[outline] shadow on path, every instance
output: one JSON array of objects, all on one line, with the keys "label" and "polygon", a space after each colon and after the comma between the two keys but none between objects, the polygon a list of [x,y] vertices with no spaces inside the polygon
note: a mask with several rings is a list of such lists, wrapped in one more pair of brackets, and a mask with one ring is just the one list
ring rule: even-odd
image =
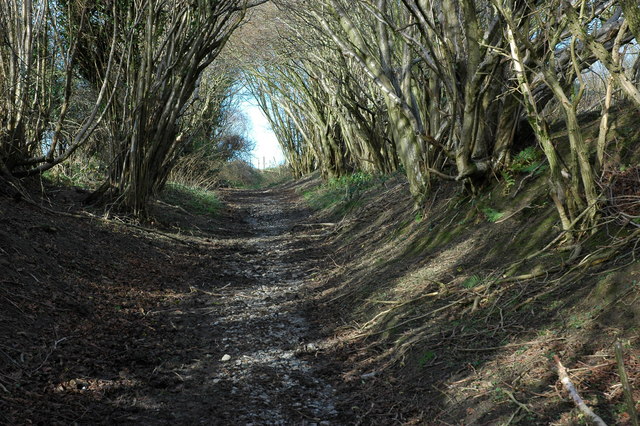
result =
[{"label": "shadow on path", "polygon": [[227,190],[224,195],[230,210],[221,236],[172,232],[160,234],[98,221],[55,216],[31,206],[0,199],[0,208],[5,214],[0,222],[2,289],[0,297],[0,423],[95,424],[329,424],[340,422],[328,371],[313,364],[319,344],[312,337],[317,334],[305,316],[305,281],[320,259],[314,236],[297,231],[310,215],[292,190],[256,191]]}]

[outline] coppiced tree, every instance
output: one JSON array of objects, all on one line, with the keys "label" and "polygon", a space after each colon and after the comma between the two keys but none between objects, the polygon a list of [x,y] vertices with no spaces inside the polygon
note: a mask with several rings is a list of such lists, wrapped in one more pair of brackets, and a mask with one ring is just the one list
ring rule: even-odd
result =
[{"label": "coppiced tree", "polygon": [[507,66],[497,52],[505,43],[501,35],[502,21],[491,7],[471,1],[460,2],[433,0],[392,2],[387,0],[350,2],[326,0],[322,10],[316,11],[314,15],[342,52],[360,66],[385,97],[390,126],[389,131],[401,162],[405,169],[414,195],[419,202],[424,196],[432,175],[447,179],[461,180],[485,176],[494,165],[505,161],[512,142],[519,111],[517,101],[509,93]]},{"label": "coppiced tree", "polygon": [[[549,163],[549,191],[569,237],[596,224],[600,199],[595,181],[605,168],[613,93],[617,90],[635,107],[640,107],[639,60],[632,65],[624,54],[640,33],[640,7],[632,0],[556,0],[529,2],[514,0],[277,0],[250,18],[241,39],[225,57],[226,65],[212,67],[231,35],[247,19],[247,11],[267,0],[148,0],[100,2],[81,0],[11,0],[0,4],[0,67],[5,78],[0,81],[0,171],[5,175],[19,177],[39,173],[65,160],[101,126],[111,139],[109,178],[89,199],[144,215],[148,198],[159,191],[179,156],[206,146],[212,156],[247,148],[241,133],[221,130],[230,119],[232,91],[240,75],[268,118],[296,176],[319,168],[325,178],[337,177],[357,170],[391,172],[402,167],[418,205],[424,201],[434,178],[471,183],[485,180],[507,165],[519,130],[528,121]],[[601,97],[600,131],[596,140],[587,139],[579,123],[586,93]],[[587,70],[601,70],[603,91],[596,93],[584,76]],[[567,129],[566,141],[551,136],[551,120],[561,120]],[[92,93],[83,112],[73,106],[75,93]],[[548,114],[555,107],[560,114]]]},{"label": "coppiced tree", "polygon": [[[289,137],[280,139],[294,171],[312,167],[318,167],[325,177],[341,176],[356,169],[389,172],[397,167],[395,148],[387,136],[388,118],[384,101],[379,90],[364,74],[361,68],[345,58],[309,12],[308,8],[301,8],[295,3],[279,4],[287,12],[279,33],[272,41],[272,56],[263,56],[246,71],[252,90],[266,114],[273,122],[276,133],[281,132]],[[299,141],[306,145],[308,149],[299,149]],[[309,161],[309,155],[316,161]]]},{"label": "coppiced tree", "polygon": [[287,162],[294,176],[300,177],[315,170],[316,166],[315,162],[316,156],[313,150],[313,143],[308,140],[305,123],[305,119],[300,108],[292,108],[292,101],[288,98],[287,93],[280,90],[275,91],[267,85],[267,79],[270,74],[252,72],[245,74],[245,77],[248,87],[272,127],[285,156]]},{"label": "coppiced tree", "polygon": [[[195,100],[194,94],[201,80],[202,73],[217,57],[232,33],[242,22],[247,9],[266,0],[199,0],[195,1],[179,0],[166,1],[154,0],[140,0],[131,2],[115,2],[111,12],[106,3],[94,3],[92,12],[101,18],[92,21],[89,29],[84,34],[81,53],[83,75],[97,85],[106,84],[116,92],[116,99],[108,114],[108,124],[114,143],[114,158],[108,180],[91,196],[89,201],[113,204],[136,215],[144,216],[148,199],[159,190],[169,172],[175,156],[183,139],[181,135],[181,119]],[[117,57],[123,62],[123,75],[120,82],[103,73],[100,66],[106,60],[104,50],[99,47],[104,44],[103,22],[112,23],[118,27]]]},{"label": "coppiced tree", "polygon": [[[607,149],[608,117],[613,91],[618,88],[637,106],[640,96],[632,70],[623,68],[623,50],[637,34],[640,14],[636,1],[567,1],[523,2],[512,0],[395,0],[323,0],[316,2],[278,0],[283,12],[282,21],[290,28],[281,39],[289,43],[276,66],[257,68],[262,84],[258,91],[289,117],[327,175],[345,170],[323,147],[343,150],[351,167],[384,171],[393,161],[377,161],[382,151],[396,157],[407,175],[412,193],[419,203],[427,196],[432,177],[464,181],[484,180],[509,163],[511,150],[519,129],[528,121],[550,165],[550,193],[570,239],[574,230],[590,228],[596,222],[599,199],[596,182]],[[579,124],[583,95],[593,89],[584,78],[584,72],[601,68],[607,72],[600,129],[596,143],[586,139]],[[562,119],[568,130],[565,145],[551,136],[551,120]],[[548,114],[551,108],[559,108],[560,116]],[[304,55],[290,54],[302,50]]]},{"label": "coppiced tree", "polygon": [[[591,228],[595,223],[599,200],[596,185],[596,171],[602,166],[608,128],[608,118],[612,87],[614,81],[633,99],[637,89],[620,67],[620,47],[623,42],[630,41],[627,24],[623,21],[620,6],[611,3],[595,2],[588,4],[584,0],[574,5],[561,0],[545,2],[534,6],[518,9],[515,2],[494,0],[495,8],[499,10],[506,22],[505,36],[509,43],[509,54],[526,109],[528,119],[546,155],[550,168],[550,194],[557,208],[564,230],[571,241],[575,230]],[[610,72],[601,117],[600,133],[595,149],[597,153],[595,157],[590,154],[595,148],[585,139],[579,121],[579,104],[587,88],[583,75],[584,70],[594,65],[596,60]],[[544,114],[542,108],[549,99],[553,99],[562,112],[562,117],[567,129],[568,148],[556,146],[550,134],[550,117]]]},{"label": "coppiced tree", "polygon": [[[62,162],[87,141],[99,125],[109,105],[112,93],[107,84],[96,85],[94,98],[80,114],[72,120],[68,115],[75,89],[82,88],[84,82],[77,79],[75,74],[81,38],[90,20],[90,2],[83,0],[53,1],[44,0],[8,0],[0,3],[0,68],[2,75],[0,82],[0,171],[7,176],[20,177],[38,174]],[[118,29],[117,21],[104,26],[104,54],[101,72],[115,84],[119,82],[118,63],[114,56],[116,36]],[[72,24],[68,21],[70,16],[78,17]]]},{"label": "coppiced tree", "polygon": [[[397,33],[391,38],[386,23],[377,21],[361,2],[348,3],[330,0],[321,2],[321,6],[311,13],[339,49],[341,53],[358,66],[377,87],[382,94],[388,116],[388,133],[393,142],[400,162],[404,167],[413,194],[419,202],[423,199],[429,180],[430,154],[421,138],[424,133],[424,117],[419,108],[416,96],[417,87],[412,70],[413,59],[407,46],[398,45]],[[378,7],[386,8],[387,2],[379,2]]]},{"label": "coppiced tree", "polygon": [[177,137],[180,141],[170,172],[167,178],[171,181],[198,187],[211,188],[217,184],[219,173],[224,163],[248,154],[251,149],[251,145],[245,136],[247,132],[247,120],[238,104],[238,77],[236,71],[217,61],[204,71],[193,95],[193,99],[180,119],[180,133]]},{"label": "coppiced tree", "polygon": [[331,107],[328,94],[323,91],[318,81],[312,77],[304,70],[294,66],[280,67],[271,66],[269,74],[278,77],[277,83],[263,79],[261,84],[266,85],[265,89],[271,92],[279,92],[280,102],[285,111],[296,109],[296,113],[288,114],[298,125],[298,130],[311,147],[320,168],[327,178],[340,176],[346,173],[350,168],[351,160],[343,140],[335,112]]}]

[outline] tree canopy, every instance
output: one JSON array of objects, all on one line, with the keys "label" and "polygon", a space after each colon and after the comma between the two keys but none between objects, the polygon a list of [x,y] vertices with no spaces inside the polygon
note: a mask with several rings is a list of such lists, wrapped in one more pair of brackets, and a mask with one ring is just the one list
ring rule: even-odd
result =
[{"label": "tree canopy", "polygon": [[[212,138],[220,149],[243,141],[217,131],[231,87],[241,81],[254,96],[273,127],[292,171],[299,176],[317,169],[328,179],[359,171],[387,173],[402,169],[417,204],[425,203],[435,180],[456,180],[471,190],[509,167],[528,134],[533,134],[549,167],[549,191],[567,233],[590,228],[598,213],[597,176],[606,169],[611,147],[608,118],[614,100],[640,107],[636,37],[639,30],[640,12],[635,1],[557,0],[526,2],[515,0],[282,0],[264,1],[229,0],[104,2],[11,0],[0,5],[0,23],[4,29],[0,47],[0,64],[4,77],[0,83],[0,168],[4,176],[15,178],[38,174],[67,160],[78,148],[102,137],[101,153],[107,167],[104,183],[90,196],[90,202],[111,203],[141,216],[149,199],[161,189],[178,157]],[[601,116],[598,139],[586,140],[580,128],[579,116],[596,108]],[[568,129],[566,143],[553,140],[549,128],[559,122]]]}]

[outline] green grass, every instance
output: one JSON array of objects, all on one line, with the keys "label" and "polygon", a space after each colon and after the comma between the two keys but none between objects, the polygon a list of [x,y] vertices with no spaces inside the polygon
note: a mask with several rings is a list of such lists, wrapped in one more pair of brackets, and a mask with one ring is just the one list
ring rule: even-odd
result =
[{"label": "green grass", "polygon": [[321,187],[311,190],[303,192],[303,196],[313,210],[323,210],[328,208],[336,204],[341,201],[343,196],[342,191],[331,190]]},{"label": "green grass", "polygon": [[365,189],[371,186],[374,178],[375,177],[371,174],[363,172],[357,172],[350,175],[342,176],[338,178],[333,178],[329,181],[327,185],[329,188],[350,190],[357,191]]},{"label": "green grass", "polygon": [[359,204],[358,198],[363,191],[371,187],[378,181],[383,179],[383,177],[377,177],[371,174],[363,172],[357,172],[350,175],[330,179],[327,183],[307,191],[302,194],[313,210],[323,210],[336,207],[337,211],[335,213],[339,215],[344,214]]},{"label": "green grass", "polygon": [[174,183],[168,183],[161,197],[165,202],[180,206],[191,213],[206,215],[216,215],[222,205],[216,194],[212,191],[194,187],[190,187]]}]

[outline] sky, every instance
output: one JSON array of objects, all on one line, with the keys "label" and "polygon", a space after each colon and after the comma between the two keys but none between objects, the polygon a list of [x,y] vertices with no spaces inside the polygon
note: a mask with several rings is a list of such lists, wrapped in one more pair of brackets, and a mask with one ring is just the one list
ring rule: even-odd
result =
[{"label": "sky", "polygon": [[252,164],[258,168],[264,168],[265,159],[267,167],[283,164],[285,160],[281,149],[267,119],[260,108],[258,107],[253,98],[248,96],[240,102],[240,107],[244,112],[249,120],[248,133],[249,138],[255,143],[255,147],[252,153]]}]

